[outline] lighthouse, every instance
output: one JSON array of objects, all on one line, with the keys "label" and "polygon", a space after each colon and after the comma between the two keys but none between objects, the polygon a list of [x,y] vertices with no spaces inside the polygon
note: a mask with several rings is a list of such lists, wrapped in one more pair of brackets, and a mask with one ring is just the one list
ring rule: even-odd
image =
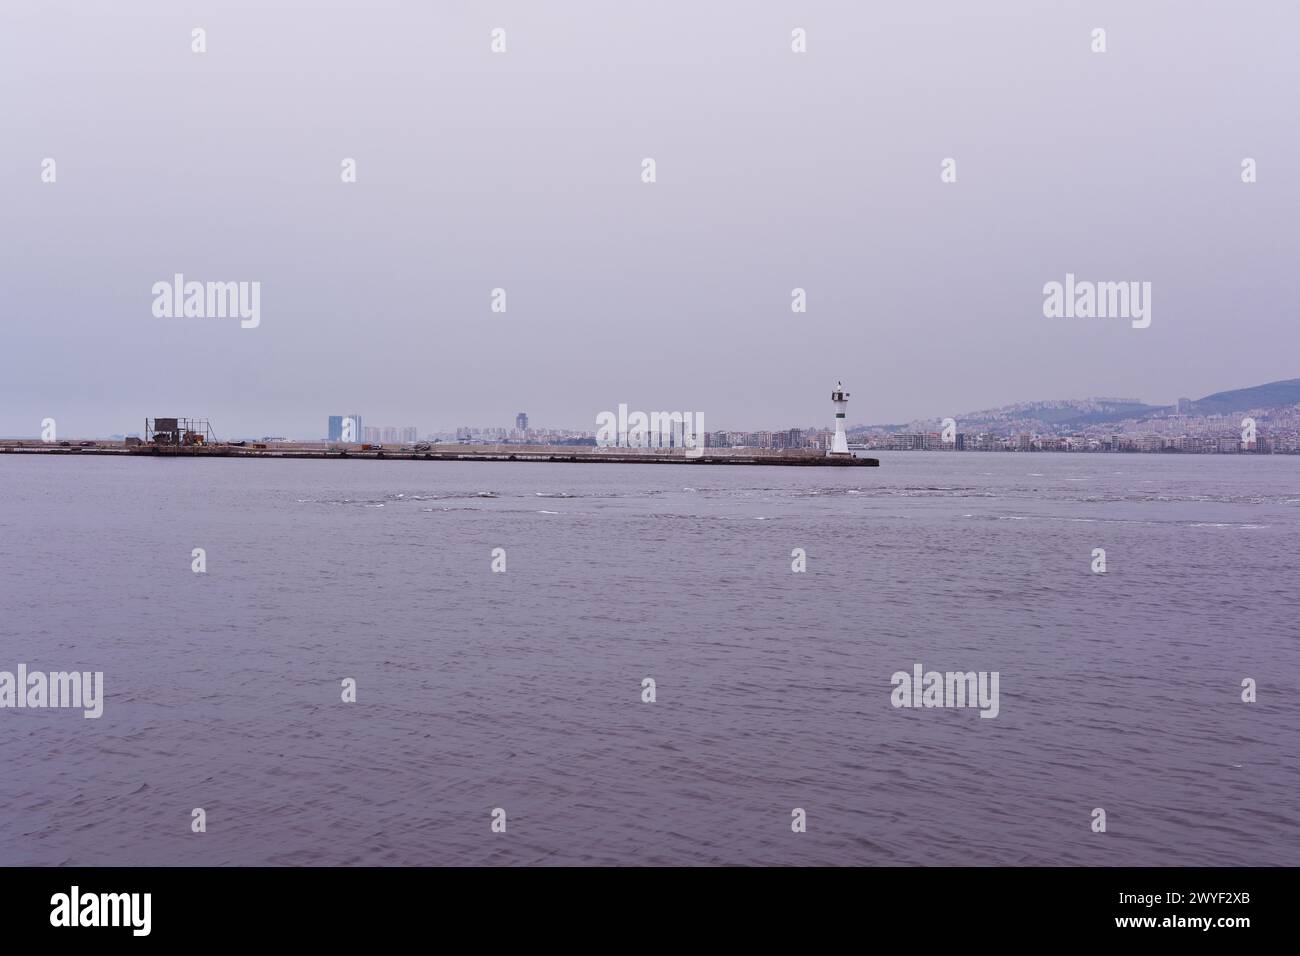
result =
[{"label": "lighthouse", "polygon": [[838,382],[832,393],[831,398],[835,408],[835,433],[829,455],[849,455],[845,425],[847,402],[849,395],[844,389],[842,382]]}]

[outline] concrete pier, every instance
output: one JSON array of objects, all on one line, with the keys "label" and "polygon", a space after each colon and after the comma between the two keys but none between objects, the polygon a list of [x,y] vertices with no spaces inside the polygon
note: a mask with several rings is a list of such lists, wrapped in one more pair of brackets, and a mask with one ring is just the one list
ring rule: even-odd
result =
[{"label": "concrete pier", "polygon": [[752,465],[831,467],[878,467],[879,459],[848,456],[828,456],[823,451],[808,449],[705,448],[698,456],[688,457],[683,449],[507,444],[430,444],[427,450],[410,445],[364,446],[358,444],[278,442],[237,444],[223,443],[183,446],[146,443],[130,444],[121,441],[73,440],[47,443],[39,440],[0,440],[0,454],[111,455],[122,456],[326,459],[339,460],[523,461],[582,463]]}]

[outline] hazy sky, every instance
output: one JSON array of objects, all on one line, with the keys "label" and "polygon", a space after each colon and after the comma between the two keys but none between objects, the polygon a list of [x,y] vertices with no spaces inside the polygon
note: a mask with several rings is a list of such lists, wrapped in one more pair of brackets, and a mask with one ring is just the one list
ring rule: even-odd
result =
[{"label": "hazy sky", "polygon": [[[831,424],[830,388],[841,378],[852,393],[850,423],[906,421],[1033,399],[1118,395],[1162,402],[1299,375],[1300,9],[1292,0],[1053,2],[1034,0],[575,2],[336,2],[131,0],[110,3],[4,0],[0,5],[0,435],[36,435],[48,415],[67,437],[139,430],[145,416],[207,415],[221,434],[322,436],[327,414],[359,412],[368,425],[509,425],[521,409],[538,425],[593,428],[596,414],[626,401],[632,408],[702,411],[708,429]],[[1044,318],[1042,286],[1069,271],[1086,280],[1152,282],[1152,322]],[[189,280],[261,282],[261,326],[242,330],[237,319],[155,318],[151,285],[180,272]],[[792,288],[807,289],[808,313],[791,313]],[[507,313],[489,311],[492,288],[507,289]],[[1258,183],[1241,183],[1242,158],[1258,161]],[[191,53],[192,28],[207,30],[207,53]],[[944,158],[957,159],[957,183],[939,181]],[[356,158],[358,182],[341,182],[343,158]],[[807,53],[791,52],[793,28],[807,30]],[[1105,27],[1107,52],[1091,53],[1093,28]],[[506,54],[489,50],[494,27],[506,30]],[[657,183],[640,181],[644,157],[656,160]],[[40,181],[44,158],[56,159],[57,182]]]}]

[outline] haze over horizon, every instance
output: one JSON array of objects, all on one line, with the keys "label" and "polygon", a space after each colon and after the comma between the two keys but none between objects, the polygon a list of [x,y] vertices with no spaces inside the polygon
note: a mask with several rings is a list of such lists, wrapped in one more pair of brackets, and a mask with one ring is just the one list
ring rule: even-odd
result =
[{"label": "haze over horizon", "polygon": [[[326,415],[359,412],[367,423],[436,429],[509,424],[520,410],[540,426],[592,428],[597,412],[618,407],[700,410],[710,430],[831,424],[830,388],[845,382],[851,423],[903,422],[1022,402],[1113,395],[1162,404],[1295,376],[1300,134],[1292,121],[1300,71],[1293,47],[1300,11],[1277,3],[1241,2],[1230,16],[1173,2],[1041,5],[1025,0],[983,10],[955,1],[867,9],[852,3],[662,3],[643,10],[574,1],[561,17],[532,3],[430,9],[399,1],[287,3],[272,11],[250,0],[215,7],[147,0],[130,11],[12,0],[0,12],[0,190],[5,372],[0,378],[0,436],[34,436],[51,416],[64,436],[134,432],[153,415],[207,416],[222,435],[323,435]],[[242,330],[237,319],[155,318],[151,286],[178,273],[197,281],[260,281],[261,325]],[[1065,277],[1152,283],[1152,322],[1044,318],[1042,286]],[[1107,53],[1089,51],[1092,28],[1107,29]],[[791,289],[807,290],[808,313],[791,313]],[[191,28],[207,30],[207,53],[191,53]],[[507,30],[508,53],[489,51],[494,27]],[[807,29],[807,53],[791,53],[792,28]],[[508,290],[508,312],[490,312],[490,292]],[[342,159],[356,158],[357,183],[340,182]],[[939,181],[944,158],[957,159],[957,182]],[[1244,157],[1258,162],[1258,182],[1240,181]],[[656,159],[657,182],[641,182],[642,158]],[[41,182],[43,158],[57,160],[57,182]]]},{"label": "haze over horizon", "polygon": [[[1098,396],[1094,395],[1031,399],[1024,399],[1001,406],[992,406],[982,409],[970,407],[957,414],[964,416],[995,410],[1013,405],[1092,400],[1103,398],[1136,398],[1151,406],[1173,406],[1173,402],[1148,402],[1139,395]],[[218,429],[220,438],[250,438],[273,435],[309,441],[324,437],[325,428],[318,429],[321,434],[317,436],[309,424],[303,433],[288,433],[283,429],[268,428],[257,432],[234,433]],[[893,422],[849,420],[849,429],[866,427],[903,426],[909,423],[927,420],[927,416],[913,416]],[[114,434],[143,434],[143,420],[114,432],[87,433],[72,435],[65,433],[59,437],[78,438],[106,438]],[[762,426],[773,429],[788,428],[833,428],[833,423],[783,421]],[[595,431],[590,424],[535,422],[530,417],[530,427]],[[397,427],[415,424],[411,421],[373,422],[361,412],[364,424]],[[755,428],[742,428],[724,423],[707,423],[708,430],[751,431]],[[513,427],[513,415],[511,421],[495,422],[465,422],[471,427]],[[431,432],[452,432],[457,426],[420,427],[421,436]],[[25,435],[0,435],[3,438],[40,438],[39,431],[35,430]],[[1250,386],[1239,389],[1222,389],[1218,392],[1249,391]],[[1199,401],[1209,396],[1179,396]],[[1300,382],[1300,378],[1282,381]],[[941,416],[929,416],[937,421]]]}]

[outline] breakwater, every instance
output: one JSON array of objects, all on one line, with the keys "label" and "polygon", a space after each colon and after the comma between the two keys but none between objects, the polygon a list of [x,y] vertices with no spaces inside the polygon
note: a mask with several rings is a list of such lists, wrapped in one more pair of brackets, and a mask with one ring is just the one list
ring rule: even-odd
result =
[{"label": "breakwater", "polygon": [[878,467],[879,459],[850,456],[829,456],[823,451],[807,449],[706,448],[691,456],[683,449],[507,444],[447,444],[378,446],[355,444],[288,442],[177,445],[115,441],[76,441],[4,440],[0,442],[0,454],[117,455],[160,457],[216,457],[350,460],[519,461],[608,464],[761,465],[825,467]]}]

